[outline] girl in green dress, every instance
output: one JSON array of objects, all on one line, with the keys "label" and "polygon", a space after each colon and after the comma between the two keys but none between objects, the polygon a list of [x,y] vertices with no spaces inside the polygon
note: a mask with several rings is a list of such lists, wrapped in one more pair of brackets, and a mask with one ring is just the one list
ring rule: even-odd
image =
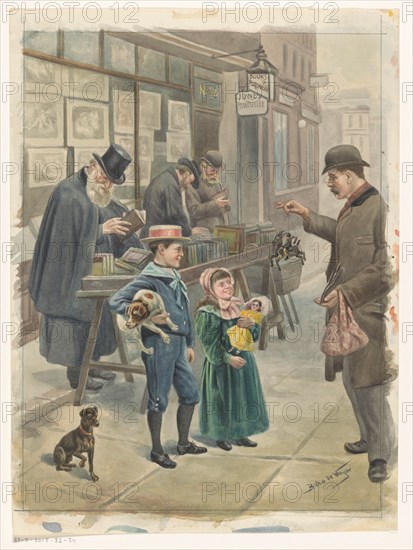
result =
[{"label": "girl in green dress", "polygon": [[241,317],[239,306],[240,300],[233,297],[234,289],[234,281],[229,271],[223,268],[209,268],[201,274],[200,283],[206,297],[197,306],[195,320],[195,329],[201,343],[205,355],[200,388],[201,397],[199,409],[199,426],[201,433],[215,439],[219,447],[229,452],[232,448],[231,441],[235,444],[253,448],[258,444],[250,440],[248,436],[266,431],[269,426],[268,417],[258,372],[253,352],[235,349],[231,345],[227,332],[235,324],[242,328],[249,328],[254,341],[258,340],[260,333],[260,327],[250,319]]}]

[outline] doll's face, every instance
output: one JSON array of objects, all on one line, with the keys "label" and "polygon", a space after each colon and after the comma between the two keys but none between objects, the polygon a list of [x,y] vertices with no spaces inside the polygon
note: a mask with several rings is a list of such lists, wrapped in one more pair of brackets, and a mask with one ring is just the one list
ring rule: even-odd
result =
[{"label": "doll's face", "polygon": [[261,309],[260,304],[257,302],[255,301],[251,303],[251,310],[254,311],[260,311]]},{"label": "doll's face", "polygon": [[232,281],[230,277],[228,277],[223,279],[219,280],[213,284],[212,288],[213,292],[217,298],[225,300],[229,300],[233,295],[234,290],[234,286]]}]

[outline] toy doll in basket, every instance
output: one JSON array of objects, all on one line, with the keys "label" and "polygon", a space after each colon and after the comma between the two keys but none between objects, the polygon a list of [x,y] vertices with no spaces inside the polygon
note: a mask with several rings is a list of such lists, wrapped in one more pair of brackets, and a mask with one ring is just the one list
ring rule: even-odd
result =
[{"label": "toy doll in basket", "polygon": [[[231,346],[230,353],[238,353],[242,351],[254,351],[254,344],[250,329],[240,327],[235,325],[227,331]],[[260,325],[268,312],[269,306],[269,301],[267,297],[261,296],[262,297],[253,298],[245,303],[243,310],[241,312],[241,318],[250,318],[255,324]]]}]

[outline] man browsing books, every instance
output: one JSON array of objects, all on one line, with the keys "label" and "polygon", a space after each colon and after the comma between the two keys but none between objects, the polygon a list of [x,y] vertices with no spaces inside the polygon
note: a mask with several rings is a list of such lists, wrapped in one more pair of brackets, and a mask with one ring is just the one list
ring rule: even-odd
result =
[{"label": "man browsing books", "polygon": [[[54,188],[44,213],[35,248],[29,282],[29,291],[37,311],[41,313],[40,338],[40,352],[48,362],[66,366],[68,379],[72,388],[77,388],[82,363],[95,304],[93,299],[77,298],[76,293],[81,287],[81,279],[92,272],[92,266],[95,253],[112,253],[116,256],[121,255],[129,246],[142,247],[135,235],[119,244],[117,237],[127,234],[131,223],[122,220],[123,213],[127,212],[127,208],[113,198],[114,185],[121,185],[125,179],[124,172],[132,159],[125,149],[118,145],[112,144],[101,157],[95,153],[90,162],[76,173],[62,181]],[[96,361],[100,356],[112,353],[116,348],[116,341],[109,308],[104,306],[93,357]],[[86,389],[98,391],[104,384],[94,379],[114,380],[114,373],[90,369]]]},{"label": "man browsing books", "polygon": [[173,168],[169,168],[151,181],[145,192],[144,197],[143,206],[146,212],[146,224],[142,229],[140,235],[141,238],[147,237],[149,233],[149,227],[155,225],[164,225],[166,224],[177,225],[181,227],[183,236],[187,237],[192,234],[188,215],[185,211],[185,206],[183,200],[185,190],[189,188],[192,184],[197,184],[198,180],[198,172],[195,164],[188,159],[183,157],[178,160],[177,165]]},{"label": "man browsing books", "polygon": [[203,227],[208,229],[212,234],[215,226],[229,225],[229,220],[230,202],[227,195],[227,190],[222,188],[220,177],[223,161],[220,151],[210,150],[199,160],[200,172],[199,185],[195,184],[186,190],[186,199],[192,227]]}]

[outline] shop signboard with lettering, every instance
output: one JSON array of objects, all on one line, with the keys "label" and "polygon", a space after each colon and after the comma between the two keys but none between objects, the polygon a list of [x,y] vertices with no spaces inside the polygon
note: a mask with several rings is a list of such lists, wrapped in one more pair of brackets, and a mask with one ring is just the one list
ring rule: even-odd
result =
[{"label": "shop signboard with lettering", "polygon": [[274,99],[274,78],[271,74],[267,73],[247,73],[248,90],[254,92],[271,101]]},{"label": "shop signboard with lettering", "polygon": [[236,94],[236,110],[238,115],[242,116],[263,115],[267,113],[268,107],[268,100],[255,92],[249,91],[244,92],[240,92]]}]

